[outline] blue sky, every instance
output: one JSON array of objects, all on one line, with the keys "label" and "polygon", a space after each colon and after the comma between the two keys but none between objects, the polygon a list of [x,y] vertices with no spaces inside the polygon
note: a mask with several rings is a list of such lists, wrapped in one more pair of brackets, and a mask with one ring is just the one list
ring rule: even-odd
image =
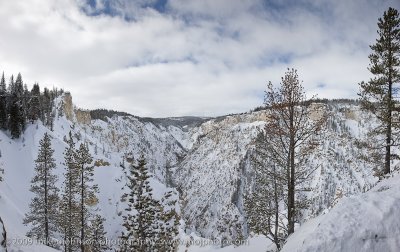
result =
[{"label": "blue sky", "polygon": [[74,101],[78,106],[90,109],[98,107],[124,111],[137,115],[158,117],[190,115],[211,116],[247,111],[262,104],[264,90],[268,81],[278,85],[281,77],[287,68],[296,68],[309,96],[316,94],[322,98],[357,98],[358,83],[371,77],[367,70],[369,47],[376,38],[377,20],[390,5],[400,10],[400,1],[382,0],[321,0],[317,1],[305,0],[140,0],[32,0],[28,1],[0,1],[0,29],[2,36],[0,44],[0,70],[4,70],[7,76],[21,72],[28,86],[38,81],[42,86],[58,86],[72,92]]}]

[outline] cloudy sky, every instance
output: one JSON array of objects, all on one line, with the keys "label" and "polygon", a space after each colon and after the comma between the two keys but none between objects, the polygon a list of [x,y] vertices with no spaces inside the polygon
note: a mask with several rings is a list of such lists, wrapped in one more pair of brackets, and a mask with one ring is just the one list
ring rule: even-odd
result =
[{"label": "cloudy sky", "polygon": [[358,88],[357,83],[370,77],[367,70],[369,47],[376,40],[377,20],[390,5],[400,10],[399,0],[234,0],[28,0],[24,1],[0,0],[0,69],[7,76],[21,72],[25,82],[30,86],[35,82],[48,87],[56,86],[71,91],[75,104],[86,109],[105,108],[128,112],[136,115],[157,117],[191,115],[210,116],[247,111],[263,103],[263,91],[270,80],[278,86],[280,78],[288,67],[297,68],[308,94],[317,94],[322,98],[355,98]]}]

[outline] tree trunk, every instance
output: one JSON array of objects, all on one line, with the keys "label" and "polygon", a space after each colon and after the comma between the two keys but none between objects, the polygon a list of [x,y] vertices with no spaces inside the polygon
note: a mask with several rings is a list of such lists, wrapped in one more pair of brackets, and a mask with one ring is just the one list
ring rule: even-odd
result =
[{"label": "tree trunk", "polygon": [[[67,242],[69,242],[68,249],[69,252],[72,252],[72,245],[73,241],[72,226],[73,225],[72,220],[73,216],[72,215],[73,208],[72,203],[72,198],[73,196],[72,191],[72,187],[70,186],[69,190],[68,194],[69,192],[68,198],[69,196],[68,203],[68,235]],[[72,180],[71,175],[70,173],[69,180],[71,186]]]},{"label": "tree trunk", "polygon": [[386,130],[386,146],[385,161],[384,174],[389,174],[390,172],[391,148],[391,126],[389,123]]},{"label": "tree trunk", "polygon": [[85,250],[84,241],[85,237],[84,230],[84,209],[84,188],[84,167],[82,164],[81,171],[81,252],[84,252]]},{"label": "tree trunk", "polygon": [[279,252],[280,249],[280,242],[278,237],[279,219],[279,206],[278,189],[277,176],[275,166],[273,166],[273,170],[274,180],[273,178],[274,184],[274,195],[275,213],[275,223],[274,238],[274,242],[276,245]]},{"label": "tree trunk", "polygon": [[289,189],[288,196],[288,233],[289,235],[293,233],[294,233],[294,223],[295,201],[295,135],[294,118],[294,114],[295,104],[293,103],[291,104],[290,105],[290,116],[289,120],[290,120],[290,132],[289,155],[290,161],[289,167],[290,177],[289,175],[288,188]]},{"label": "tree trunk", "polygon": [[[294,139],[292,140],[291,138],[291,142],[290,153],[291,151],[290,158],[290,175],[288,199],[288,233],[289,235],[293,233],[294,231],[294,226],[295,200],[295,162],[294,156],[295,158],[294,151]],[[293,146],[292,144],[293,141]]]},{"label": "tree trunk", "polygon": [[386,146],[385,161],[384,174],[389,174],[390,172],[391,149],[391,145],[392,125],[392,84],[391,69],[389,69],[388,92],[388,100],[387,105],[388,113],[386,133]]},{"label": "tree trunk", "polygon": [[49,231],[48,214],[48,197],[47,174],[47,161],[45,160],[44,168],[45,170],[44,187],[44,201],[45,223],[45,243],[48,247],[49,243]]}]

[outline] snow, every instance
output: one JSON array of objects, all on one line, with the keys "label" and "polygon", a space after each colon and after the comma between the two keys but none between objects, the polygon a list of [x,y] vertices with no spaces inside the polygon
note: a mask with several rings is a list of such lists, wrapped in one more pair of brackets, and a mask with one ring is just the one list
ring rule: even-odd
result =
[{"label": "snow", "polygon": [[[14,140],[0,130],[0,165],[5,170],[4,181],[0,183],[0,215],[4,221],[8,236],[8,241],[27,239],[25,235],[28,229],[22,222],[32,197],[29,187],[34,171],[34,161],[37,155],[39,141],[47,131],[52,137],[52,144],[57,165],[56,173],[61,179],[56,183],[61,189],[62,175],[64,171],[63,154],[66,144],[63,140],[70,130],[78,141],[77,146],[84,141],[88,142],[90,151],[95,160],[103,160],[106,164],[95,168],[95,181],[99,186],[99,202],[100,214],[106,218],[105,228],[109,239],[115,239],[120,235],[122,219],[120,215],[124,208],[120,201],[125,181],[122,166],[124,156],[131,155],[136,158],[143,153],[147,158],[149,169],[155,176],[151,181],[155,197],[160,199],[164,193],[172,189],[167,186],[167,166],[171,167],[172,184],[181,187],[180,204],[176,206],[184,219],[189,225],[181,227],[179,238],[183,241],[190,239],[201,242],[206,246],[180,246],[179,251],[189,251],[198,252],[215,251],[220,252],[265,251],[274,247],[266,237],[260,236],[251,237],[246,244],[239,246],[231,245],[222,248],[211,240],[199,237],[212,237],[216,235],[215,226],[224,210],[243,215],[243,194],[251,185],[252,171],[248,164],[248,152],[258,132],[264,126],[265,113],[263,111],[209,120],[196,127],[188,127],[184,130],[174,126],[163,127],[149,122],[143,122],[134,117],[129,116],[108,118],[107,122],[95,119],[88,125],[77,122],[75,115],[73,121],[66,120],[65,116],[56,118],[52,132],[40,123],[29,124],[21,139]],[[335,116],[332,119],[337,126],[336,130],[332,129],[323,146],[326,155],[322,157],[315,157],[322,165],[314,175],[310,197],[312,204],[310,212],[305,214],[305,219],[309,219],[338,203],[328,214],[320,216],[307,222],[289,239],[287,251],[300,248],[298,240],[290,241],[301,233],[303,238],[316,236],[315,230],[320,222],[347,201],[334,198],[338,191],[342,191],[344,197],[360,193],[370,188],[377,180],[372,177],[371,167],[365,166],[363,162],[356,159],[359,153],[352,144],[351,138],[361,136],[371,124],[358,111],[357,106],[338,105],[330,108]],[[55,251],[40,245],[24,246],[10,242],[9,251]],[[321,241],[329,238],[329,234],[320,234]],[[360,220],[348,213],[346,221],[351,223],[351,217]],[[364,233],[366,237],[375,237],[373,233]],[[346,109],[346,113],[339,112],[342,108]],[[382,205],[371,204],[376,208]],[[298,251],[315,251],[311,249]]]},{"label": "snow", "polygon": [[373,252],[390,251],[399,251],[400,247],[400,237],[399,233],[400,221],[400,174],[395,174],[394,176],[377,184],[374,188],[367,192],[362,194],[341,199],[338,204],[329,211],[329,212],[307,222],[303,225],[290,237],[281,252],[292,252],[325,251],[329,252],[342,251],[369,251]]}]

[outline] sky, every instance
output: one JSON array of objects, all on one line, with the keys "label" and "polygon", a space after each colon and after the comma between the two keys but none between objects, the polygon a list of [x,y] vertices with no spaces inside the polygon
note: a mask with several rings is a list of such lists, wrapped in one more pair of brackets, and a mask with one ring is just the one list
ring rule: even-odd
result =
[{"label": "sky", "polygon": [[30,0],[24,1],[0,0],[0,71],[4,71],[7,78],[20,72],[25,83],[30,87],[37,81],[42,87],[58,87],[71,92],[76,106],[86,109],[107,108],[142,116],[163,117],[192,115],[199,116],[214,116],[247,111],[263,104],[264,91],[268,82],[278,85],[287,68],[296,68],[308,96],[317,94],[319,98],[357,98],[358,82],[370,79],[368,55],[372,52],[368,46],[375,42],[378,19],[390,5],[400,11],[400,0],[223,0]]}]

